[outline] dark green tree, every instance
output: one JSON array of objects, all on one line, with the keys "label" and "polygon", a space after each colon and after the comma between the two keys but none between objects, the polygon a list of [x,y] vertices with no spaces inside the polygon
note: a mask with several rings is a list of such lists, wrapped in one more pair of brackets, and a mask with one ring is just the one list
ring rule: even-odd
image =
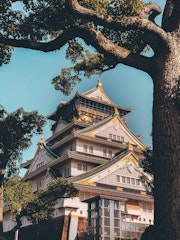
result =
[{"label": "dark green tree", "polygon": [[141,180],[144,184],[147,190],[148,193],[149,191],[149,194],[153,195],[154,189],[154,166],[153,155],[153,151],[150,149],[146,149],[144,152],[144,157],[140,160],[139,164],[142,169],[143,169],[143,173],[141,175]]},{"label": "dark green tree", "polygon": [[0,226],[2,231],[3,209],[3,189],[4,173],[8,177],[12,176],[17,173],[19,168],[19,164],[21,161],[22,152],[26,149],[31,145],[31,139],[34,134],[38,134],[42,133],[42,128],[45,123],[45,118],[37,113],[37,111],[25,112],[22,108],[15,111],[9,114],[1,105],[0,110]]},{"label": "dark green tree", "polygon": [[[150,75],[154,84],[153,103],[153,129],[152,133],[153,139],[154,176],[155,224],[155,235],[152,240],[158,239],[159,240],[169,239],[174,240],[180,239],[180,233],[179,229],[180,223],[179,211],[180,207],[180,180],[179,176],[180,170],[180,157],[179,144],[180,140],[179,111],[180,55],[180,1],[176,0],[166,0],[165,7],[163,13],[161,26],[157,25],[155,21],[156,16],[161,13],[161,9],[154,3],[145,4],[140,0],[55,0],[1,0],[0,14],[0,25],[1,63],[6,63],[9,61],[12,47],[21,47],[38,50],[46,52],[59,49],[68,43],[67,56],[73,63],[73,68],[63,69],[59,76],[55,77],[53,81],[56,88],[68,94],[73,86],[79,80],[79,73],[83,72],[87,76],[113,68],[118,64],[123,64],[143,71]],[[20,2],[22,7],[24,7],[24,11],[14,11],[12,5],[16,2]],[[152,48],[153,56],[145,55],[147,47]],[[84,46],[92,46],[95,50],[92,52]]]},{"label": "dark green tree", "polygon": [[40,222],[47,220],[52,217],[52,214],[54,210],[54,206],[58,198],[73,198],[78,194],[78,190],[74,187],[72,183],[70,183],[62,177],[51,181],[49,185],[35,193],[32,192],[32,187],[30,183],[22,180],[18,175],[14,177],[9,179],[5,182],[4,187],[4,200],[6,203],[5,210],[10,211],[16,220],[16,225],[12,231],[16,232],[22,225],[22,217],[27,217],[32,223],[37,224]]}]

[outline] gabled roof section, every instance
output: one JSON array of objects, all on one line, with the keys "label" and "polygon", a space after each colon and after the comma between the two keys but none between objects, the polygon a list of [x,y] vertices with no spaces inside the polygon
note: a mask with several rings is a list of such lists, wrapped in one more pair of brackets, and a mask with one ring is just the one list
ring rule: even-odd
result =
[{"label": "gabled roof section", "polygon": [[118,114],[113,115],[115,116],[110,116],[105,119],[101,121],[96,124],[92,125],[88,127],[77,131],[78,134],[82,134],[82,135],[91,137],[107,139],[107,140],[112,141],[129,143],[134,146],[136,146],[141,149],[143,150],[147,147],[140,141],[140,139],[132,133],[124,122],[119,116]]},{"label": "gabled roof section", "polygon": [[[58,157],[47,145],[46,147],[45,141],[43,136],[38,144],[38,148],[33,158],[29,163],[28,166],[28,170],[27,174],[28,174],[46,165],[47,165],[52,161],[58,158]],[[25,162],[21,167],[27,167]]]},{"label": "gabled roof section", "polygon": [[107,104],[115,106],[117,105],[108,97],[103,89],[102,84],[100,80],[101,79],[99,79],[96,87],[82,94],[82,95],[91,99],[95,99],[101,102],[107,103]]},{"label": "gabled roof section", "polygon": [[68,180],[73,182],[76,187],[81,190],[86,192],[90,191],[96,194],[100,194],[104,195],[109,194],[123,197],[128,198],[133,196],[134,199],[143,199],[145,200],[151,198],[148,194],[146,189],[144,185],[141,181],[140,178],[143,172],[139,165],[138,159],[136,155],[128,149],[124,151],[117,156],[113,158],[108,162],[97,167],[93,169],[88,172],[72,178]]},{"label": "gabled roof section", "polygon": [[72,177],[71,180],[72,182],[84,185],[88,184],[94,186],[92,185],[98,183],[96,182],[101,182],[101,180],[111,174],[112,174],[118,170],[121,170],[127,168],[129,172],[137,171],[137,170],[139,167],[138,159],[135,154],[131,151],[127,149],[128,150],[124,151],[117,156],[113,158],[109,161],[85,173],[75,177]]}]

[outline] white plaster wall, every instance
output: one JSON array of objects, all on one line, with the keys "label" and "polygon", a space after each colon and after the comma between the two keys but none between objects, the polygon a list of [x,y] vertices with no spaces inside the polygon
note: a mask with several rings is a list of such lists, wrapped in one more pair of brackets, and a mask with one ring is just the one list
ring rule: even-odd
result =
[{"label": "white plaster wall", "polygon": [[[97,90],[91,93],[87,94],[88,97],[91,98],[99,99],[100,101],[104,101],[110,103],[111,102],[109,98],[108,99],[108,95],[107,97],[100,89],[97,89]],[[103,99],[100,100],[101,97]]]},{"label": "white plaster wall", "polygon": [[73,175],[72,174],[71,170],[72,166],[71,168],[71,162],[66,163],[62,164],[59,170],[60,170],[60,174],[64,177],[68,177],[67,175],[65,176],[65,168],[67,173],[68,170],[67,170],[69,167],[69,176]]},{"label": "white plaster wall", "polygon": [[43,164],[41,165],[43,166],[47,164],[53,160],[51,158],[46,155],[48,154],[46,154],[42,151],[40,152],[35,156],[31,165],[29,169],[29,172],[32,172],[36,170],[37,169],[39,168],[37,167],[39,164]]},{"label": "white plaster wall", "polygon": [[40,189],[41,188],[46,187],[48,183],[52,180],[50,177],[51,176],[45,175],[41,177],[36,179],[37,180],[35,180],[31,182],[32,186],[32,191],[35,192],[38,190],[38,185]]},{"label": "white plaster wall", "polygon": [[64,203],[64,207],[66,210],[66,212],[67,214],[73,210],[71,209],[75,209],[72,211],[75,211],[78,215],[79,216],[87,217],[87,203],[84,203],[80,201],[79,197],[72,199],[65,199]]},{"label": "white plaster wall", "polygon": [[69,145],[68,144],[65,148],[61,149],[63,150],[59,152],[59,155],[64,156],[67,152],[68,151],[76,151],[76,144],[74,143]]},{"label": "white plaster wall", "polygon": [[105,184],[112,185],[114,186],[128,188],[137,190],[146,191],[146,189],[144,185],[140,182],[140,185],[134,184],[135,185],[131,184],[133,183],[129,184],[117,181],[117,176],[123,176],[135,179],[136,182],[136,179],[140,179],[140,174],[136,169],[132,169],[131,173],[125,165],[125,167],[118,169],[115,171],[111,173],[110,173],[106,176],[99,180],[98,182]]},{"label": "white plaster wall", "polygon": [[[129,222],[139,223],[149,225],[149,224],[153,224],[154,220],[154,212],[153,207],[151,212],[147,212],[143,211],[142,204],[144,203],[140,202],[139,204],[140,206],[140,210],[138,216],[136,215],[130,215],[132,216],[128,215],[124,216],[124,221]],[[121,211],[125,212],[125,203],[121,203]]]},{"label": "white plaster wall", "polygon": [[[90,143],[86,143],[82,141],[77,141],[76,147],[76,151],[80,152],[85,153],[84,150],[84,145],[87,145],[88,146],[87,153],[85,154],[90,154],[89,151],[89,146],[92,146],[93,148],[93,155],[98,156],[104,157],[103,156],[103,149],[107,149],[105,150],[109,151],[107,150],[112,151],[112,157],[117,151],[111,149],[113,148],[104,147],[94,144]],[[108,153],[107,156],[108,158]]]},{"label": "white plaster wall", "polygon": [[87,170],[88,171],[93,168],[93,165],[86,162],[76,161],[71,161],[71,176],[76,176],[81,174],[87,171],[82,171],[84,170],[82,169],[83,170],[78,170],[78,164],[85,165],[87,166]]},{"label": "white plaster wall", "polygon": [[15,220],[12,214],[8,211],[9,212],[5,212],[3,218],[3,231],[6,232],[12,230],[16,224],[15,221]]}]

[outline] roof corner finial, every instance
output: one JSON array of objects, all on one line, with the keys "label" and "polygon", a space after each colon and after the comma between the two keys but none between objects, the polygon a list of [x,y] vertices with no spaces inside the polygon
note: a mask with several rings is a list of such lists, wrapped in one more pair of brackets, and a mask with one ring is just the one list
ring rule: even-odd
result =
[{"label": "roof corner finial", "polygon": [[98,79],[97,86],[98,87],[102,87],[102,83],[100,79]]},{"label": "roof corner finial", "polygon": [[133,147],[131,143],[128,141],[127,144],[128,150],[133,151]]},{"label": "roof corner finial", "polygon": [[114,115],[119,115],[119,112],[117,106],[115,106],[114,109]]},{"label": "roof corner finial", "polygon": [[42,136],[39,142],[39,145],[44,145],[45,144],[45,140],[44,136]]}]

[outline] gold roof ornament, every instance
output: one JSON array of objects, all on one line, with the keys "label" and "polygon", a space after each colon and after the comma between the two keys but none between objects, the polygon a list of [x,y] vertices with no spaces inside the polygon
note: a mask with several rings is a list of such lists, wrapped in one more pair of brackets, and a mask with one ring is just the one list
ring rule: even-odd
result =
[{"label": "gold roof ornament", "polygon": [[119,112],[117,107],[114,107],[114,113],[115,115],[119,115]]},{"label": "gold roof ornament", "polygon": [[40,146],[41,145],[45,144],[45,140],[44,136],[42,136],[39,142]]},{"label": "gold roof ornament", "polygon": [[133,151],[134,148],[133,147],[131,143],[129,141],[127,144],[128,150]]},{"label": "gold roof ornament", "polygon": [[102,87],[102,83],[100,79],[98,79],[97,86],[98,87]]}]

